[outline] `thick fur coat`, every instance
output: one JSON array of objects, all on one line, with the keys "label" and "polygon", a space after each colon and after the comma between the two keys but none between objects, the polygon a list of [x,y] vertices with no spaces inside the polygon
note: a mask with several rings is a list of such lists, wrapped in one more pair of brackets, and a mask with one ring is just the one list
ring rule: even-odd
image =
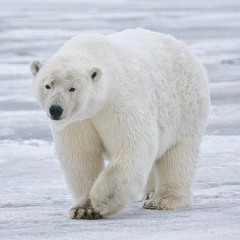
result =
[{"label": "thick fur coat", "polygon": [[[183,42],[177,40],[171,36],[142,29],[134,29],[108,35],[94,34],[85,34],[75,37],[64,44],[62,48],[45,63],[33,62],[31,66],[33,77],[33,87],[36,98],[51,119],[50,123],[54,140],[56,151],[65,175],[68,185],[73,197],[73,203],[69,211],[69,218],[85,218],[89,219],[105,217],[121,210],[135,197],[143,192],[143,208],[165,210],[189,207],[191,203],[191,187],[201,140],[206,126],[210,103],[207,77],[203,68]],[[109,159],[109,164],[104,166],[104,155]]]}]

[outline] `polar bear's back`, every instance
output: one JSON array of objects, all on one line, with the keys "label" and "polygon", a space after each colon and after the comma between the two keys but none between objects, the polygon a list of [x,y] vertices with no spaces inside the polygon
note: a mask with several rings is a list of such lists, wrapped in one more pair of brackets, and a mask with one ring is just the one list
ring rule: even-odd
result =
[{"label": "polar bear's back", "polygon": [[142,49],[144,46],[144,49],[150,47],[151,45],[151,48],[155,46],[155,47],[159,47],[165,43],[170,40],[173,41],[177,42],[179,40],[177,40],[171,36],[166,34],[155,32],[148,30],[140,28],[135,28],[137,29],[130,29],[119,32],[113,34],[107,35],[108,38],[113,39],[118,42],[123,44],[123,45],[131,47],[132,50],[140,48]]},{"label": "polar bear's back", "polygon": [[152,65],[158,61],[158,59],[163,58],[165,59],[170,57],[171,54],[177,53],[181,50],[184,45],[184,43],[178,40],[170,35],[156,32],[140,28],[135,29],[130,29],[120,32],[108,35],[106,37],[116,44],[117,42],[121,48],[129,52],[133,52],[135,57],[139,58],[143,57],[144,60],[151,60]]},{"label": "polar bear's back", "polygon": [[148,57],[150,59],[153,66],[159,58],[162,57],[166,58],[166,51],[173,49],[172,47],[173,45],[176,50],[178,45],[183,44],[171,36],[165,34],[154,32],[140,28],[135,29],[130,29],[108,35],[87,33],[88,34],[80,34],[66,42],[57,54],[66,55],[71,52],[72,57],[75,54],[79,56],[88,54],[88,57],[96,57],[96,58],[104,56],[107,59],[109,55],[120,55],[118,56],[121,60],[121,57],[125,58],[129,56],[130,58],[134,58],[146,61]]},{"label": "polar bear's back", "polygon": [[[207,116],[208,116],[210,102],[208,86],[208,79],[202,65],[195,57],[187,46],[182,42],[169,35],[158,33],[143,29],[136,29],[132,30],[126,30],[109,36],[113,41],[118,43],[127,51],[129,56],[137,59],[138,64],[142,64],[142,67],[150,73],[150,80],[145,78],[141,83],[146,84],[143,89],[147,89],[150,85],[154,86],[157,99],[158,122],[162,127],[173,126],[177,129],[181,129],[184,134],[190,131],[196,131],[201,124],[201,129],[205,128]],[[146,95],[143,90],[142,95]]]},{"label": "polar bear's back", "polygon": [[205,86],[207,90],[208,80],[201,63],[196,58],[186,44],[170,35],[150,31],[144,29],[138,28],[136,29],[131,29],[109,35],[106,36],[113,43],[119,47],[120,51],[124,52],[122,61],[134,59],[138,61],[132,61],[137,65],[141,65],[146,69],[153,73],[154,77],[151,78],[152,84],[160,85],[163,90],[165,83],[169,87],[172,83],[176,88],[178,84],[183,88],[188,85],[196,85],[200,84]]}]

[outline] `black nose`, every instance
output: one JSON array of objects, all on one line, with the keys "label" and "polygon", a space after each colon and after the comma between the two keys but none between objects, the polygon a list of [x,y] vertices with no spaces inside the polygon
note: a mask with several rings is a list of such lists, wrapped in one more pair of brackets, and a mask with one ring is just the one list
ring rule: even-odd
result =
[{"label": "black nose", "polygon": [[52,105],[49,109],[49,111],[51,115],[54,120],[59,120],[61,115],[62,115],[63,111],[64,110],[60,107],[62,106],[56,105]]}]

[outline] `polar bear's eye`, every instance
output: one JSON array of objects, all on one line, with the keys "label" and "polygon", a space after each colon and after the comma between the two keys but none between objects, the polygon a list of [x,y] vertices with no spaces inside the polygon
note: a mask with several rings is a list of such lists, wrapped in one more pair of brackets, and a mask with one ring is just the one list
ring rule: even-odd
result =
[{"label": "polar bear's eye", "polygon": [[48,85],[45,85],[46,90],[47,89],[48,89],[52,88]]},{"label": "polar bear's eye", "polygon": [[74,92],[75,90],[75,88],[70,88],[69,90],[70,92]]}]

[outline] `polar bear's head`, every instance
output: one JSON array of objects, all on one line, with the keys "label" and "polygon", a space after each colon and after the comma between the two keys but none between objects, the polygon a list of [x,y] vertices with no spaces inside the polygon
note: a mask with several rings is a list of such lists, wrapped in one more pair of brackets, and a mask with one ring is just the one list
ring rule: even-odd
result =
[{"label": "polar bear's head", "polygon": [[44,109],[49,117],[55,124],[59,125],[60,123],[65,125],[72,122],[88,118],[95,114],[101,107],[103,105],[106,98],[106,82],[103,81],[102,70],[98,67],[88,67],[66,58],[60,58],[50,60],[44,64],[38,61],[34,61],[30,66],[33,77],[33,92],[39,103]]}]

